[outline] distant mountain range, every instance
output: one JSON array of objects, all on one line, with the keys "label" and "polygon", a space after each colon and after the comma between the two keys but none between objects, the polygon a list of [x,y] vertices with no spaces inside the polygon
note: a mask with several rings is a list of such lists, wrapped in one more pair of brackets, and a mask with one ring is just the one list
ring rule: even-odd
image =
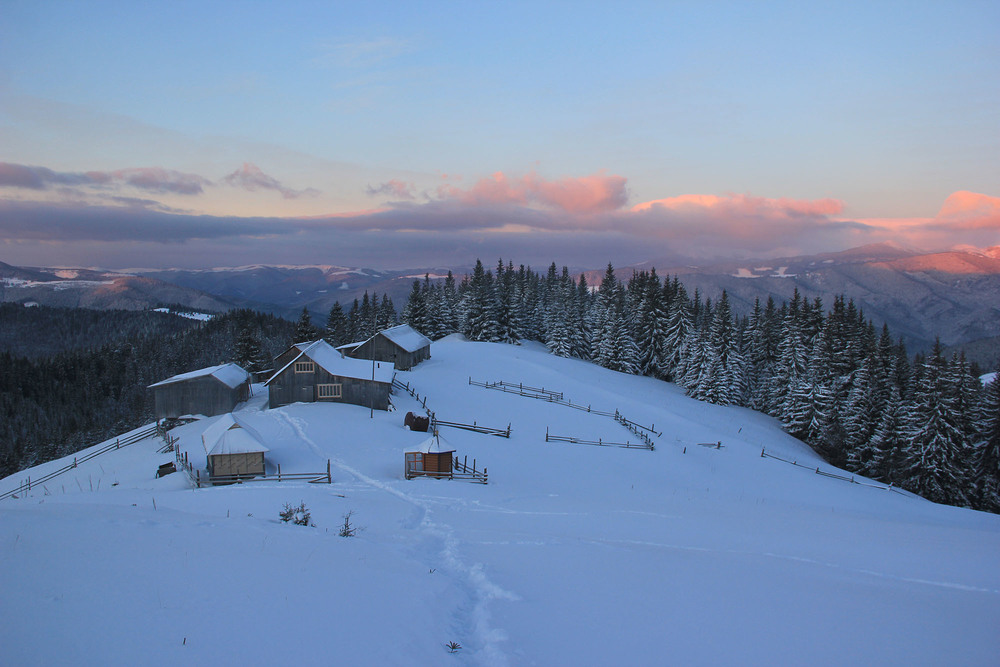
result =
[{"label": "distant mountain range", "polygon": [[[835,253],[757,261],[725,261],[678,264],[676,259],[615,268],[619,277],[627,280],[633,271],[656,267],[659,276],[678,275],[692,295],[695,289],[714,300],[725,288],[737,313],[749,313],[755,300],[773,296],[778,303],[790,299],[796,287],[805,298],[819,297],[829,306],[835,294],[846,294],[879,326],[885,321],[896,335],[903,335],[912,351],[927,350],[938,336],[945,345],[959,345],[1000,336],[1000,247],[925,253],[880,243]],[[171,303],[206,312],[248,307],[292,318],[305,306],[318,316],[324,315],[337,300],[346,307],[365,292],[389,295],[401,311],[414,280],[443,278],[449,269],[440,267],[391,271],[333,266],[258,266],[196,270],[168,269],[115,272],[81,269],[20,268],[0,263],[0,301],[76,307],[142,309]],[[597,268],[585,272],[591,285],[598,285],[605,269]],[[996,342],[978,346],[988,356],[995,352]],[[469,267],[451,267],[459,281]]]}]

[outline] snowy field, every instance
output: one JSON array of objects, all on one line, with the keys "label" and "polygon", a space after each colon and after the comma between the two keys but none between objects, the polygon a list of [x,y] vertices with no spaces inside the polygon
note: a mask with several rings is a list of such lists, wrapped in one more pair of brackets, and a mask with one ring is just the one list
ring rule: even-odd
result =
[{"label": "snowy field", "polygon": [[[761,450],[826,471],[833,470],[765,415],[691,401],[672,385],[548,355],[542,347],[471,343],[452,337],[433,344],[431,359],[398,377],[413,386],[442,420],[511,428],[511,439],[443,428],[441,443],[489,470],[489,484],[403,478],[404,455],[427,437],[403,428],[403,416],[419,406],[405,391],[394,394],[395,413],[346,405],[300,404],[267,411],[261,390],[238,414],[265,438],[270,469],[280,463],[283,472],[320,472],[332,463],[333,485],[286,482],[192,489],[183,472],[154,480],[157,465],[174,459],[153,438],[97,457],[21,497],[0,500],[0,663],[15,665],[247,664],[358,665],[996,665],[1000,656],[1000,516],[932,504],[913,496],[834,479],[760,455]],[[473,380],[518,382],[561,392],[572,402],[614,412],[658,431],[655,451],[546,442],[544,433],[615,442],[637,439],[611,418],[468,384]],[[194,463],[205,464],[200,435],[214,418],[173,430]],[[64,459],[0,480],[0,494],[63,465]],[[279,522],[284,503],[309,507],[315,528]],[[363,531],[351,539],[337,536],[346,512]]]}]

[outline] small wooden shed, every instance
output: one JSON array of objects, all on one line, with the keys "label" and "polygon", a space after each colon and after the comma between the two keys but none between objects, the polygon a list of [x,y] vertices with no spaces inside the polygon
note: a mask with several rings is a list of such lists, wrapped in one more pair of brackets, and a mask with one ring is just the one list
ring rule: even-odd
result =
[{"label": "small wooden shed", "polygon": [[258,433],[247,425],[240,423],[231,412],[223,416],[203,432],[202,440],[206,455],[208,472],[212,478],[220,478],[251,477],[265,474],[265,455],[269,450],[263,443]]},{"label": "small wooden shed", "polygon": [[274,408],[297,402],[312,402],[323,401],[348,403],[388,411],[394,371],[392,364],[343,357],[339,352],[323,340],[313,342],[295,344],[276,359],[277,372],[265,383],[269,392],[269,407]]},{"label": "small wooden shed", "polygon": [[407,480],[420,476],[425,476],[441,478],[451,478],[453,473],[453,458],[455,450],[443,450],[437,437],[431,437],[420,445],[416,451],[405,451],[405,466],[404,475]]},{"label": "small wooden shed", "polygon": [[397,370],[409,370],[423,360],[430,358],[430,349],[431,341],[407,324],[403,324],[379,332],[371,338],[345,353],[357,359],[364,359],[380,361],[393,363]]},{"label": "small wooden shed", "polygon": [[149,386],[154,393],[154,414],[157,419],[176,418],[186,415],[196,415],[213,416],[233,411],[238,403],[248,400],[250,395],[250,377],[246,370],[236,364],[230,363],[196,370],[177,375]]}]

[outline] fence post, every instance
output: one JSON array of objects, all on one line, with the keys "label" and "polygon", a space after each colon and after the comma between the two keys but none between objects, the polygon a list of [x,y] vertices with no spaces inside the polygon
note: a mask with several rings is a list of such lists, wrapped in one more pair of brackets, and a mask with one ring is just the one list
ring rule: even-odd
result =
[{"label": "fence post", "polygon": [[331,470],[331,464],[330,459],[328,459],[327,464],[327,482],[328,484],[332,484]]},{"label": "fence post", "polygon": [[76,468],[77,466],[77,458],[74,456],[73,468]]},{"label": "fence post", "polygon": [[194,472],[196,472],[196,487],[200,489],[200,470]]},{"label": "fence post", "polygon": [[278,481],[280,482],[281,480],[281,471],[280,462],[277,466]]},{"label": "fence post", "polygon": [[487,483],[487,478],[488,476],[487,471],[487,470],[484,466],[483,475],[483,483]]}]

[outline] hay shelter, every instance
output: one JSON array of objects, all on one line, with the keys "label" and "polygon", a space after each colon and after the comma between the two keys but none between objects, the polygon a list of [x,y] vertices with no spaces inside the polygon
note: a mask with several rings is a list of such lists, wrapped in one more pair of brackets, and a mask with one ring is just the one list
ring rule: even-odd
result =
[{"label": "hay shelter", "polygon": [[265,455],[269,450],[264,444],[259,434],[248,426],[239,422],[233,414],[229,413],[223,416],[204,431],[202,435],[202,442],[206,453],[207,469],[212,478],[229,477],[251,477],[265,474]]}]

